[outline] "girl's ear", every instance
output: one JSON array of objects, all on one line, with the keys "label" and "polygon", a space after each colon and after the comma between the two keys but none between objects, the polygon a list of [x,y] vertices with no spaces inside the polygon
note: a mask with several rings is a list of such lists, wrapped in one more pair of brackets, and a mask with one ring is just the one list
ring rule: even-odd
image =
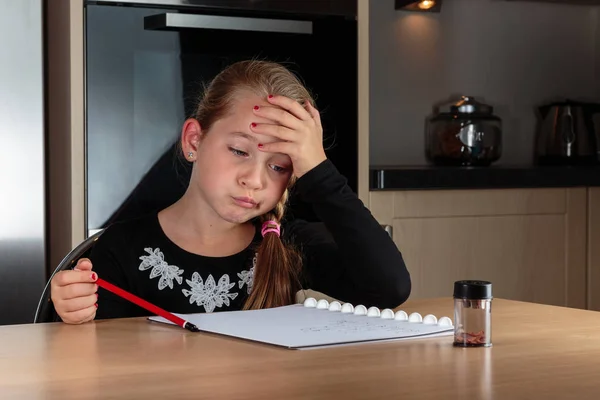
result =
[{"label": "girl's ear", "polygon": [[198,151],[198,147],[203,137],[203,132],[201,128],[200,124],[197,119],[192,118],[188,118],[184,123],[182,129],[181,141],[182,149],[186,159],[190,160],[194,160]]}]

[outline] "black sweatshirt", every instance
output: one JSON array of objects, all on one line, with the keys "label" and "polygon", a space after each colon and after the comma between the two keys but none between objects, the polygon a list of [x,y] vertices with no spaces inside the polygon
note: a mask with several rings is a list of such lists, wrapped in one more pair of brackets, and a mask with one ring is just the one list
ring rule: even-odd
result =
[{"label": "black sweatshirt", "polygon": [[[315,223],[297,220],[282,224],[282,239],[291,241],[302,250],[303,258],[301,281],[303,288],[316,290],[344,302],[382,308],[394,308],[406,301],[411,291],[411,280],[401,254],[393,241],[349,187],[345,179],[330,161],[326,160],[297,180],[295,191],[305,202],[312,204],[315,213],[321,222]],[[261,242],[260,225],[251,246],[236,254],[224,257],[209,257],[190,253],[180,248],[165,235],[159,224],[156,212],[149,216],[125,222],[116,223],[107,228],[97,241],[90,255],[94,271],[102,278],[170,312],[181,313],[195,313],[240,310],[251,289],[255,260],[255,248]],[[97,319],[146,316],[151,313],[99,287]]]}]

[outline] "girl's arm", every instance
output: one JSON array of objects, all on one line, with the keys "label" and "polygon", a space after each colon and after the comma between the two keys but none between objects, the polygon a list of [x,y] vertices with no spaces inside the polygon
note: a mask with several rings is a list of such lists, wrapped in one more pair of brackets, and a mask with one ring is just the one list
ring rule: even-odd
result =
[{"label": "girl's arm", "polygon": [[[98,239],[95,244],[89,257],[92,263],[92,270],[97,273],[99,277],[129,292],[135,293],[133,282],[125,273],[122,266],[122,261],[124,257],[124,252],[127,247],[121,244],[127,241],[122,230],[117,226],[113,226],[108,228]],[[95,320],[103,319],[136,317],[150,315],[147,311],[116,295],[102,288],[98,288],[98,307]]]},{"label": "girl's arm", "polygon": [[[323,147],[323,130],[318,110],[308,100],[302,104],[284,96],[268,96],[267,101],[276,107],[255,107],[253,113],[276,123],[253,123],[250,128],[255,132],[275,137],[278,141],[259,145],[259,149],[266,152],[287,154],[292,162],[294,175],[299,177],[296,188],[301,198],[312,204],[314,210],[326,229],[319,232],[318,225],[296,224],[289,227],[290,232],[304,248],[305,259],[304,276],[306,284],[312,288],[344,301],[362,303],[380,307],[396,307],[408,298],[411,288],[410,277],[400,253],[390,237],[346,184],[346,180],[326,157]],[[327,240],[328,232],[332,237]]]},{"label": "girl's arm", "polygon": [[347,184],[346,178],[341,175],[329,160],[325,160],[300,178],[296,183],[295,190],[301,199],[311,204],[315,213],[322,223],[310,223],[303,221],[295,221],[287,225],[285,235],[290,237],[298,244],[304,255],[303,281],[307,288],[322,292],[341,301],[370,306],[394,308],[406,301],[411,291],[411,278],[400,252],[391,238]]}]

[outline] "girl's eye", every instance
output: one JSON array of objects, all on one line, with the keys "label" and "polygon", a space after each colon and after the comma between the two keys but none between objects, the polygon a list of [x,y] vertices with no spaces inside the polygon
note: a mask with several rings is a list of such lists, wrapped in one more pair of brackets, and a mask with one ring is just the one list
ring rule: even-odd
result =
[{"label": "girl's eye", "polygon": [[280,173],[284,173],[287,172],[287,168],[282,167],[275,165],[270,165],[271,169],[272,169],[276,172]]},{"label": "girl's eye", "polygon": [[248,153],[245,152],[231,147],[229,147],[229,149],[233,154],[237,156],[244,157],[248,156]]}]

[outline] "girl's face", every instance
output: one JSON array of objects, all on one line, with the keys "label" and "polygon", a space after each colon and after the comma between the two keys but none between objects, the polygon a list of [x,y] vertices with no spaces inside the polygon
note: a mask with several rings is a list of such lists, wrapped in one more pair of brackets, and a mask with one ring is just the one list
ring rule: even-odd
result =
[{"label": "girl's face", "polygon": [[237,98],[232,111],[224,118],[215,122],[209,133],[203,132],[197,121],[191,119],[185,123],[183,136],[184,140],[183,147],[186,154],[190,150],[197,153],[189,188],[198,194],[204,206],[208,206],[221,218],[232,223],[242,223],[272,210],[281,198],[292,175],[293,168],[289,155],[263,152],[258,149],[258,143],[269,143],[279,140],[269,136],[253,133],[250,128],[251,122],[274,123],[270,121],[256,117],[253,111],[255,105],[262,107],[273,107],[268,103],[255,95],[243,92]]}]

